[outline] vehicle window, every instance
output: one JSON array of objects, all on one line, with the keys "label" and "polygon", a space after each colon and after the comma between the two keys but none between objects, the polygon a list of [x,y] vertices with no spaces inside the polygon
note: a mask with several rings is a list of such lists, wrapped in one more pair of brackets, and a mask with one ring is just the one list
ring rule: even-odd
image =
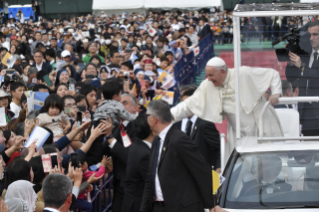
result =
[{"label": "vehicle window", "polygon": [[288,151],[286,152],[273,152],[262,154],[243,154],[238,157],[232,171],[227,191],[226,198],[225,208],[230,208],[237,209],[244,208],[248,209],[257,208],[275,208],[310,205],[318,205],[319,185],[319,151]]}]

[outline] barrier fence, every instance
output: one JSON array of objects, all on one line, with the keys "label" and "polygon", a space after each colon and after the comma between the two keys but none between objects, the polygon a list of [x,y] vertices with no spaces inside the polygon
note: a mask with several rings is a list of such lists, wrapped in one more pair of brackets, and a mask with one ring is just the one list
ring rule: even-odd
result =
[{"label": "barrier fence", "polygon": [[[282,26],[280,27],[276,25],[245,25],[241,27],[241,42],[244,43],[248,44],[250,40],[251,39],[256,38],[254,39],[259,39],[260,44],[267,39],[269,41],[273,41],[285,35],[290,29],[295,27],[298,28],[297,26]],[[233,37],[233,33],[228,32],[224,32],[222,31],[219,35],[215,35],[215,42],[219,44],[232,43]]]},{"label": "barrier fence", "polygon": [[196,79],[196,76],[200,74],[200,71],[204,68],[206,63],[210,58],[214,56],[214,39],[212,35],[208,35],[203,39],[199,42],[198,47],[199,45],[199,54],[195,57],[193,50],[192,52],[185,56],[177,62],[174,68],[174,73],[177,86],[175,86],[175,88],[174,93],[175,91],[174,100],[174,104],[178,102],[180,94],[179,91],[180,86],[185,85],[194,84]]},{"label": "barrier fence", "polygon": [[[113,174],[112,172],[108,174],[108,178],[106,179],[103,178],[97,182],[93,184],[93,189],[90,193],[91,199],[91,201],[93,208],[92,212],[106,212],[112,205],[112,200],[113,190],[111,182],[113,178]],[[79,208],[74,207],[76,208],[72,211],[77,212],[83,211]]]}]

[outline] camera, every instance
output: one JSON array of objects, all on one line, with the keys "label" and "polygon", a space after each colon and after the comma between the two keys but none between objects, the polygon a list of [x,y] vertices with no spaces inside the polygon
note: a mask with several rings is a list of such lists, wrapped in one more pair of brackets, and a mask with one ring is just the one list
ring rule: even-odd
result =
[{"label": "camera", "polygon": [[129,71],[124,71],[123,75],[125,76],[123,77],[129,77],[130,73]]},{"label": "camera", "polygon": [[282,41],[286,40],[288,42],[288,46],[286,48],[282,48],[278,49],[275,50],[277,58],[279,62],[285,62],[290,61],[289,52],[292,52],[300,56],[303,55],[308,55],[308,52],[311,52],[312,49],[310,43],[309,38],[310,40],[310,36],[308,32],[308,25],[306,25],[300,28],[294,28],[290,30],[287,34],[271,43],[273,47]]}]

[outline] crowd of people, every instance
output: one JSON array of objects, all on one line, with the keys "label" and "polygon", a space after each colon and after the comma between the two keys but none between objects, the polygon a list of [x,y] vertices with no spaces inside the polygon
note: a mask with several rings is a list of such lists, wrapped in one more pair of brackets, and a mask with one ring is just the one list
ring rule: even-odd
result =
[{"label": "crowd of people", "polygon": [[[150,204],[158,206],[160,211],[202,211],[206,208],[214,210],[214,204],[211,189],[211,169],[220,172],[220,152],[218,131],[213,123],[208,123],[194,114],[174,124],[174,135],[182,133],[187,142],[182,142],[171,148],[164,145],[162,152],[150,157],[153,141],[157,140],[156,147],[159,141],[166,142],[163,130],[165,125],[166,133],[173,124],[170,110],[171,104],[168,93],[174,93],[177,87],[175,80],[166,83],[168,78],[174,79],[174,65],[197,46],[200,41],[207,36],[212,36],[213,30],[209,20],[213,12],[155,13],[149,12],[146,16],[138,13],[107,16],[104,12],[99,16],[88,15],[65,20],[48,20],[44,18],[38,22],[30,20],[22,22],[10,18],[1,29],[0,70],[1,87],[0,92],[0,163],[0,190],[2,197],[0,204],[0,211],[38,212],[47,211],[92,211],[93,207],[90,201],[90,192],[94,189],[92,184],[113,175],[112,186],[113,194],[112,212],[151,211]],[[156,185],[153,164],[149,170],[150,161],[157,167],[158,158],[162,153],[161,162],[166,154],[163,166],[175,165],[164,170],[171,170],[168,179],[163,177],[158,166]],[[180,195],[168,195],[172,182],[179,178],[184,178],[177,183],[194,184],[187,190],[181,185],[175,189]],[[196,91],[196,86],[180,87],[180,101],[184,101]],[[30,139],[43,129],[47,135],[39,147],[39,141]],[[193,204],[189,204],[188,198],[195,199],[205,196],[203,200]],[[36,93],[45,98],[35,99]],[[156,193],[149,193],[148,189],[154,190],[155,186]],[[174,170],[178,167],[180,171],[173,175]],[[222,211],[219,207],[215,207],[215,211]],[[199,188],[194,183],[195,177]]]}]

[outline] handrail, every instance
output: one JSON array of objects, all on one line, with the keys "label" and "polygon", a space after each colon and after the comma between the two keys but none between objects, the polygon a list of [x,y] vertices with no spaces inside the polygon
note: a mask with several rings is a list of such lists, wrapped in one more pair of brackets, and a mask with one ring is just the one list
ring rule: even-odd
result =
[{"label": "handrail", "polygon": [[221,168],[222,172],[225,166],[225,142],[226,142],[225,138],[225,134],[223,133],[221,134],[220,135],[220,150],[221,164]]},{"label": "handrail", "polygon": [[[276,104],[292,104],[300,102],[319,102],[319,97],[281,97],[283,98],[279,98],[279,103]],[[259,141],[266,140],[264,137],[263,139],[263,118],[264,114],[267,109],[269,105],[269,102],[266,102],[261,111],[259,119],[259,137],[258,139]],[[303,137],[297,137],[296,139],[285,137],[278,137],[282,139],[278,139],[275,137],[267,138],[268,141],[269,140],[313,140],[312,137],[309,137],[309,138],[307,136]],[[318,136],[317,139],[319,138]],[[303,139],[300,139],[301,138]]]}]

